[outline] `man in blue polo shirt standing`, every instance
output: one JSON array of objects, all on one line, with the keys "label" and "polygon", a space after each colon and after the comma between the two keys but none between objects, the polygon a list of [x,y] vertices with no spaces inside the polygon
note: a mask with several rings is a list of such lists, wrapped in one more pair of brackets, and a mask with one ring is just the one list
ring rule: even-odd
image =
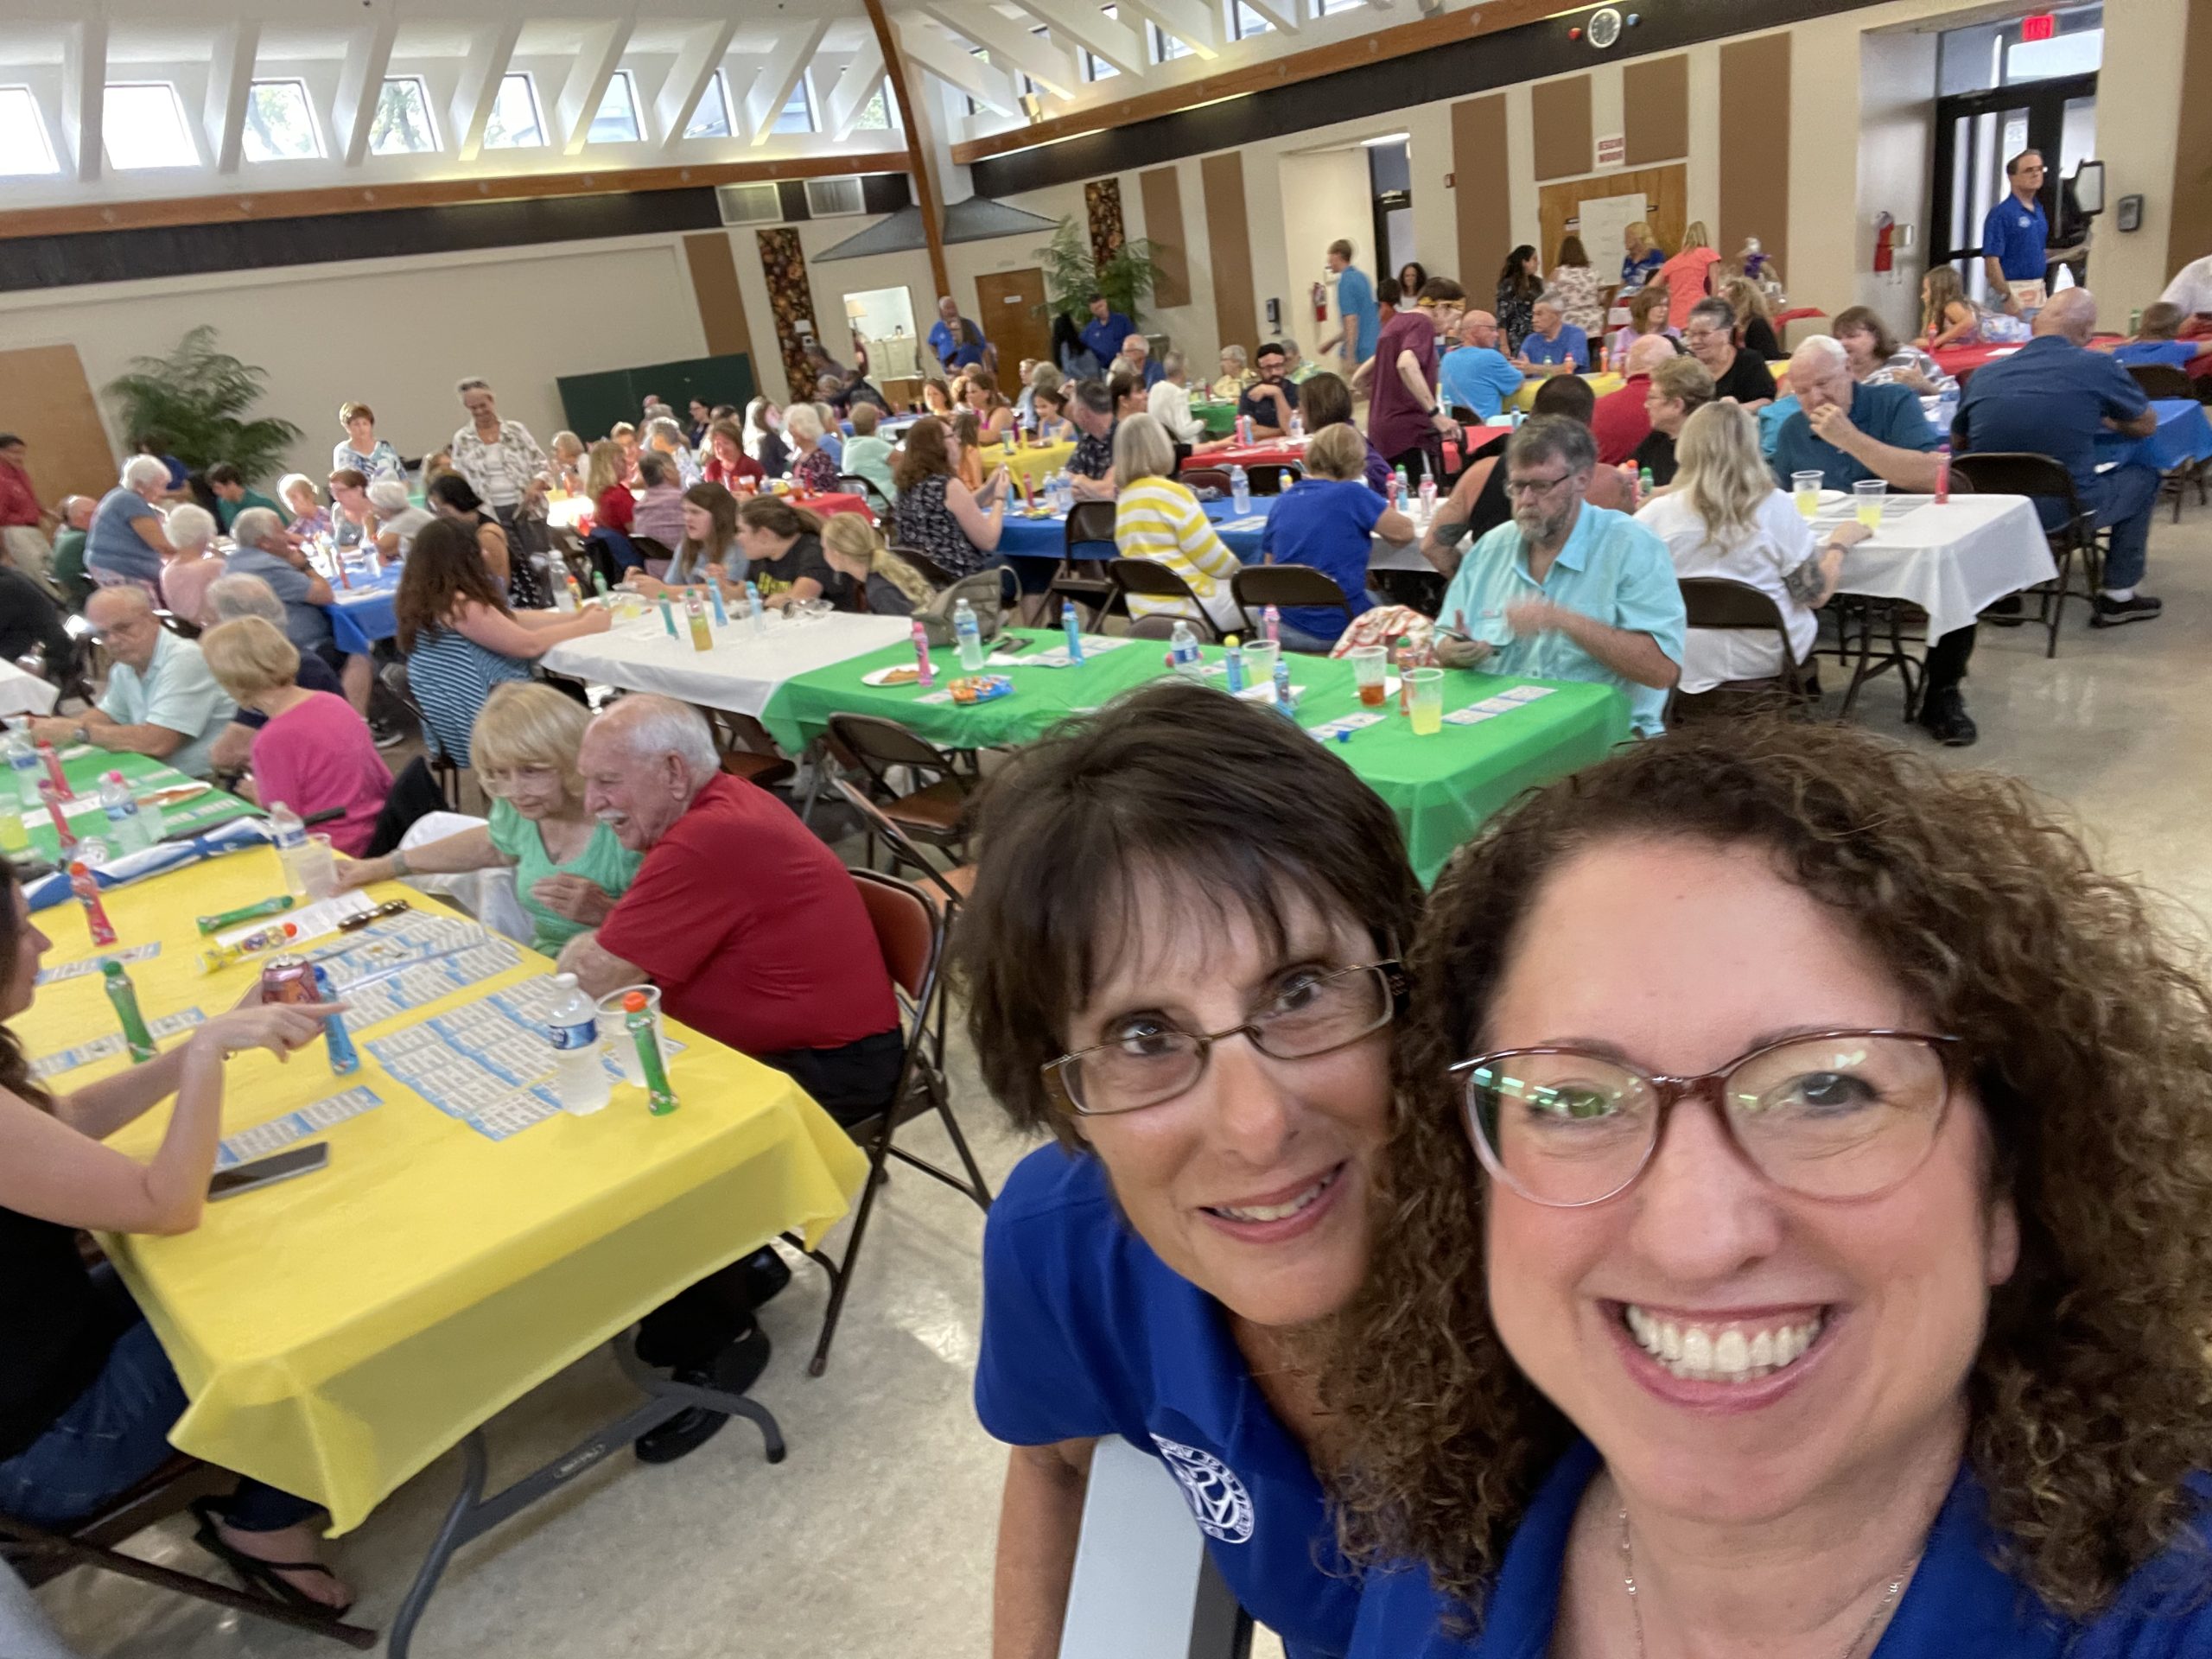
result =
[{"label": "man in blue polo shirt standing", "polygon": [[[2025,452],[2050,456],[2068,467],[2079,499],[2110,532],[2101,591],[2092,598],[2091,626],[2103,628],[2158,617],[2161,601],[2134,591],[2145,571],[2151,519],[2161,479],[2154,463],[2128,458],[2101,473],[2098,445],[2107,432],[2139,439],[2157,431],[2158,414],[2126,368],[2107,354],[2087,349],[2095,322],[2095,301],[2090,291],[2075,287],[2054,296],[2035,319],[2033,338],[2011,356],[1987,363],[1969,379],[1955,424],[1964,451]],[[2047,526],[2063,521],[2065,505],[2054,498],[2037,498],[2037,506]]]},{"label": "man in blue polo shirt standing", "polygon": [[978,325],[961,316],[956,301],[948,295],[938,301],[939,321],[931,327],[927,342],[948,377],[960,369],[983,361],[988,343]]},{"label": "man in blue polo shirt standing", "polygon": [[[1340,239],[1332,244],[1325,257],[1328,268],[1336,276],[1336,300],[1341,325],[1338,335],[1348,359],[1347,374],[1374,354],[1380,328],[1379,309],[1372,283],[1365,273],[1352,264],[1353,245],[1349,240]],[[1321,348],[1326,351],[1331,342],[1324,341]]]},{"label": "man in blue polo shirt standing", "polygon": [[1087,297],[1090,320],[1081,327],[1078,336],[1101,365],[1110,366],[1122,352],[1125,341],[1138,331],[1128,317],[1113,311],[1103,296],[1093,290]]},{"label": "man in blue polo shirt standing", "polygon": [[2022,310],[2011,289],[2012,283],[2042,283],[2045,276],[2049,228],[2046,213],[2038,198],[2046,172],[2041,154],[2030,149],[2012,158],[2005,168],[2011,193],[1989,210],[1982,226],[1981,246],[1993,301],[2006,311],[2017,315]]}]

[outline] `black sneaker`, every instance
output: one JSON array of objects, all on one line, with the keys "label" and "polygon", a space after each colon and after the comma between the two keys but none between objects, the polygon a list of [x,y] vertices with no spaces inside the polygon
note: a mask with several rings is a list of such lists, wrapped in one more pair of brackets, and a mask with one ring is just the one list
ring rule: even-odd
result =
[{"label": "black sneaker", "polygon": [[1980,620],[1999,626],[2019,626],[2031,620],[2025,613],[2021,596],[2018,593],[1996,600],[1980,613]]},{"label": "black sneaker", "polygon": [[2162,613],[2162,601],[2156,598],[2138,594],[2126,600],[2114,600],[2100,593],[2093,597],[2090,626],[2100,628],[2113,627],[2133,622],[2155,619]]},{"label": "black sneaker", "polygon": [[375,747],[380,750],[387,750],[398,747],[406,741],[407,734],[404,729],[385,722],[370,721],[370,728]]},{"label": "black sneaker", "polygon": [[1978,741],[1978,728],[1965,709],[1961,693],[1955,687],[1944,687],[1929,692],[1916,721],[1931,737],[1946,747],[1967,747]]},{"label": "black sneaker", "polygon": [[756,1311],[788,1287],[791,1279],[791,1268],[773,1245],[767,1245],[739,1264],[749,1306]]}]

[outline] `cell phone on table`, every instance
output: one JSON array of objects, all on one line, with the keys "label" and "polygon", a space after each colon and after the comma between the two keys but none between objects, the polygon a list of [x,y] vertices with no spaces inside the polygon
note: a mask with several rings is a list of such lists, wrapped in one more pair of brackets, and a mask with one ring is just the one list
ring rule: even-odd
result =
[{"label": "cell phone on table", "polygon": [[326,1166],[328,1161],[328,1142],[318,1141],[289,1147],[257,1160],[214,1172],[210,1179],[207,1198],[213,1203],[301,1176]]},{"label": "cell phone on table", "polygon": [[993,653],[1014,653],[1027,648],[1034,642],[1027,637],[1002,632],[991,646]]}]

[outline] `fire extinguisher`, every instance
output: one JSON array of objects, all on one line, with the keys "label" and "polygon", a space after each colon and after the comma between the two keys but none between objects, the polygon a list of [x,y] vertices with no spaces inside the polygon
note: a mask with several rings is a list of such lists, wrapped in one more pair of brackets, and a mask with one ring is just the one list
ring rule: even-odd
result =
[{"label": "fire extinguisher", "polygon": [[1893,269],[1895,222],[1892,215],[1885,212],[1878,214],[1875,221],[1876,238],[1872,259],[1872,270],[1878,273],[1888,273]]},{"label": "fire extinguisher", "polygon": [[1313,283],[1311,291],[1315,322],[1319,325],[1328,321],[1329,311],[1327,286],[1322,281]]}]

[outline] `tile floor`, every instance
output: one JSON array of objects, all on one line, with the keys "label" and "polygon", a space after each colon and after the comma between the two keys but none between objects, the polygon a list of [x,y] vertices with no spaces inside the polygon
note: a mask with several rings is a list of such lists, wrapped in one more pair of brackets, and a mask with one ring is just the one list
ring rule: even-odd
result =
[{"label": "tile floor", "polygon": [[[974,1424],[968,1397],[977,1336],[979,1214],[922,1177],[900,1176],[888,1192],[826,1377],[807,1380],[802,1364],[824,1300],[818,1276],[807,1270],[762,1316],[778,1351],[756,1393],[779,1416],[791,1446],[787,1463],[770,1469],[749,1427],[734,1424],[687,1461],[657,1470],[613,1457],[563,1494],[461,1553],[416,1635],[424,1659],[550,1659],[620,1653],[645,1659],[818,1654],[851,1659],[911,1655],[956,1659],[987,1654],[989,1574],[1002,1454]],[[2113,868],[2139,874],[2198,917],[2212,915],[2212,862],[2204,856],[2204,818],[2212,807],[2212,701],[2203,677],[2212,647],[2211,512],[2192,506],[2154,531],[2150,588],[2170,608],[2160,621],[2093,634],[2076,605],[2056,662],[2043,659],[2039,632],[1985,629],[1967,688],[1982,742],[1946,760],[2015,771],[2068,804],[2084,820]],[[43,1590],[41,1602],[72,1643],[97,1659],[321,1659],[341,1649],[101,1575],[77,1573]],[[386,1625],[454,1485],[458,1460],[449,1455],[404,1487],[336,1550],[368,1626]],[[535,1465],[632,1397],[603,1353],[583,1361],[491,1424],[495,1480]],[[1026,1148],[995,1124],[963,1054],[956,1083],[981,1160],[995,1179]],[[1884,683],[1864,698],[1859,717],[1878,730],[1899,732],[1897,692]],[[198,1552],[174,1525],[141,1539],[140,1550],[199,1567]]]}]

